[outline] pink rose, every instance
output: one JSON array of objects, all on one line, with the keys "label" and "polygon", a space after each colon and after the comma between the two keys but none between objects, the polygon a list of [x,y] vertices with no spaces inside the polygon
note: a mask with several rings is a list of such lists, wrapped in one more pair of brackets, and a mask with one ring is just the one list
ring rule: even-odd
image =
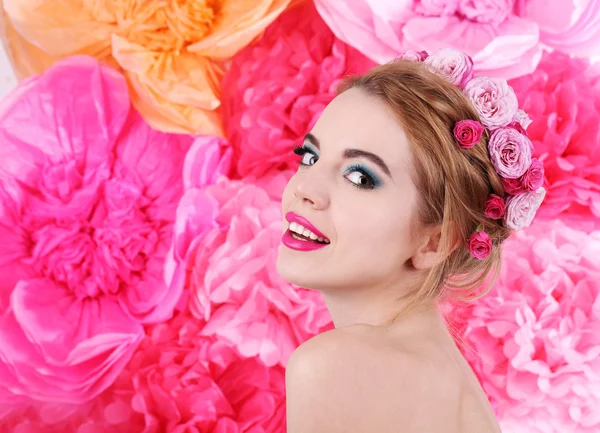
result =
[{"label": "pink rose", "polygon": [[495,194],[491,194],[486,202],[485,206],[485,210],[484,212],[487,217],[494,219],[499,219],[503,217],[505,213],[505,202],[503,198]]},{"label": "pink rose", "polygon": [[492,243],[491,239],[488,234],[484,231],[479,231],[471,234],[471,235],[468,241],[468,248],[471,254],[471,256],[479,260],[485,259],[491,252],[492,247]]},{"label": "pink rose", "polygon": [[513,90],[504,79],[489,77],[476,77],[468,82],[465,88],[465,92],[479,114],[483,125],[489,128],[496,128],[508,125],[514,117],[518,108],[518,100]]},{"label": "pink rose", "polygon": [[471,20],[481,23],[489,23],[498,25],[506,19],[512,10],[514,0],[460,0],[458,8],[460,14]]},{"label": "pink rose", "polygon": [[429,56],[428,52],[424,50],[420,51],[407,51],[401,54],[395,58],[396,61],[401,60],[406,60],[418,62],[421,62],[428,58]]},{"label": "pink rose", "polygon": [[501,178],[504,189],[507,194],[514,195],[520,194],[526,190],[522,183],[521,178],[516,179],[506,178]]},{"label": "pink rose", "polygon": [[488,149],[492,164],[499,175],[508,178],[518,178],[524,174],[531,165],[533,146],[529,139],[515,129],[510,127],[503,127],[493,131],[488,144]]},{"label": "pink rose", "polygon": [[426,59],[424,63],[431,65],[438,72],[454,84],[462,88],[469,82],[473,76],[473,61],[471,57],[460,51],[450,48],[445,48],[440,50]]},{"label": "pink rose", "polygon": [[520,109],[518,109],[515,114],[512,121],[519,124],[522,128],[526,130],[528,127],[532,122],[532,121],[529,116],[524,110]]},{"label": "pink rose", "polygon": [[453,132],[455,138],[461,148],[467,149],[472,147],[479,142],[484,131],[484,127],[477,121],[467,119],[456,122]]},{"label": "pink rose", "polygon": [[536,192],[527,192],[514,196],[509,197],[506,204],[506,211],[504,221],[506,226],[514,230],[518,230],[525,227],[528,227],[531,223],[546,194],[546,190],[541,186]]},{"label": "pink rose", "polygon": [[421,14],[428,16],[443,16],[454,15],[457,10],[458,6],[459,0],[421,0],[416,2],[415,7],[415,11]]},{"label": "pink rose", "polygon": [[533,157],[530,167],[522,177],[521,180],[524,187],[531,192],[534,192],[543,185],[544,179],[544,168],[543,163],[539,160]]}]

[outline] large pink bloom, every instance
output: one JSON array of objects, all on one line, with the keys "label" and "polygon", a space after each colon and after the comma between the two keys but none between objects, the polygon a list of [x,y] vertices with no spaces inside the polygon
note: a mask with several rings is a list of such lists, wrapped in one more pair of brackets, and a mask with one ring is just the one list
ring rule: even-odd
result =
[{"label": "large pink bloom", "polygon": [[500,279],[491,292],[475,304],[468,317],[464,337],[472,350],[481,360],[476,363],[481,371],[485,389],[496,406],[507,432],[597,432],[600,428],[600,393],[600,296],[600,230],[590,234],[572,228],[557,220],[537,222],[530,227],[516,232],[504,245],[503,269]]},{"label": "large pink bloom", "polygon": [[260,41],[244,49],[234,57],[231,67],[223,79],[222,113],[228,137],[233,147],[237,173],[242,176],[251,174],[260,175],[271,169],[288,168],[297,165],[292,149],[312,127],[325,107],[333,98],[336,85],[342,75],[363,72],[375,65],[362,55],[336,38],[316,12],[311,1],[287,11],[268,28]]},{"label": "large pink bloom", "polygon": [[556,52],[545,55],[537,70],[533,74],[513,80],[509,84],[514,88],[522,109],[527,112],[533,121],[526,131],[534,146],[534,156],[543,161],[546,180],[545,187],[549,191],[538,215],[552,219],[558,215],[592,220],[600,218],[600,75],[591,68],[587,60],[573,59],[564,54]]},{"label": "large pink bloom", "polygon": [[[378,63],[388,62],[404,51],[412,50],[416,51],[425,50],[433,52],[443,48],[454,48],[464,52],[473,58],[475,74],[508,78],[516,77],[534,71],[541,55],[538,24],[516,16],[511,11],[512,1],[501,2],[480,0],[476,2],[462,1],[457,8],[458,1],[437,2],[450,4],[454,7],[435,7],[431,1],[397,0],[355,0],[351,8],[346,0],[314,0],[319,13],[338,38],[347,43]],[[499,22],[486,22],[485,16],[506,18]],[[497,10],[490,11],[488,6],[494,6]],[[500,7],[505,2],[504,9]]]},{"label": "large pink bloom", "polygon": [[0,401],[19,395],[46,401],[76,403],[87,401],[109,386],[127,362],[143,337],[142,324],[164,321],[170,317],[181,294],[181,287],[168,287],[163,280],[163,262],[171,242],[176,206],[183,191],[181,173],[185,154],[191,143],[191,137],[164,134],[151,130],[138,114],[131,110],[126,82],[120,74],[89,57],[76,57],[60,62],[43,75],[26,81],[0,105],[0,294]]},{"label": "large pink bloom", "polygon": [[201,332],[204,322],[184,311],[177,313],[170,321],[150,327],[145,338],[131,360],[112,386],[90,403],[78,406],[49,404],[34,406],[10,420],[6,420],[0,427],[16,433],[110,433],[142,432],[147,433],[226,432],[285,433],[285,405],[284,370],[282,366],[267,367],[255,357],[249,358],[243,357],[230,345],[213,337],[202,336]]},{"label": "large pink bloom", "polygon": [[[199,187],[185,180],[187,188],[177,210],[174,245],[167,269],[173,285],[188,286],[192,312],[199,319],[207,322],[200,334],[208,336],[216,335],[236,346],[242,355],[249,357],[258,356],[266,366],[284,365],[292,351],[302,342],[331,326],[331,319],[318,292],[293,287],[278,275],[275,264],[283,230],[280,203],[282,190],[289,173],[282,173],[255,181],[230,181],[221,177],[214,186]],[[201,164],[198,159],[193,163]]]}]

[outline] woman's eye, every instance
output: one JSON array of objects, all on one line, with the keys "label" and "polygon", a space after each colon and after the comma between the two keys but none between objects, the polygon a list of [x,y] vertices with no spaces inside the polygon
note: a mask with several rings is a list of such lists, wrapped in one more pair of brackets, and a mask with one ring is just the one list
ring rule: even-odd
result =
[{"label": "woman's eye", "polygon": [[315,164],[318,160],[318,156],[312,151],[303,146],[298,147],[294,148],[293,152],[297,155],[301,156],[301,160],[300,165],[303,166],[310,166]]},{"label": "woman's eye", "polygon": [[367,170],[361,167],[350,167],[344,176],[347,179],[354,185],[359,188],[364,189],[373,189],[379,186],[381,184],[376,177],[368,172]]},{"label": "woman's eye", "polygon": [[318,159],[319,158],[315,155],[309,152],[305,152],[302,156],[301,165],[310,166],[316,163]]}]

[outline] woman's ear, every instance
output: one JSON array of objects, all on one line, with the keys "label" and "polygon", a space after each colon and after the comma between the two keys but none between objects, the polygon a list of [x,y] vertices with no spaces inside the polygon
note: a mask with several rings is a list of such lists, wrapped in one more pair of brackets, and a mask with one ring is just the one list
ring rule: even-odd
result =
[{"label": "woman's ear", "polygon": [[[459,244],[458,239],[454,242],[449,250],[443,250],[442,233],[443,227],[441,224],[426,229],[421,242],[411,259],[414,268],[421,270],[425,270],[430,269],[445,260],[452,251],[457,248]],[[450,236],[454,232],[449,225],[448,236]]]}]

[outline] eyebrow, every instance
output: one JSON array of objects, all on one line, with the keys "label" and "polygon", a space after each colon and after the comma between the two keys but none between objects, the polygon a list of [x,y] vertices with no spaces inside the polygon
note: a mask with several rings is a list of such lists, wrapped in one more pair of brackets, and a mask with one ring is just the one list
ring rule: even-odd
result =
[{"label": "eyebrow", "polygon": [[[387,165],[382,158],[375,154],[370,152],[359,149],[351,148],[349,149],[345,149],[343,154],[344,158],[350,159],[353,158],[362,158],[366,159],[370,161],[379,167],[387,176],[391,178],[391,173]],[[318,140],[313,134],[309,133],[305,135],[304,140],[309,142],[320,150],[320,144]]]}]

